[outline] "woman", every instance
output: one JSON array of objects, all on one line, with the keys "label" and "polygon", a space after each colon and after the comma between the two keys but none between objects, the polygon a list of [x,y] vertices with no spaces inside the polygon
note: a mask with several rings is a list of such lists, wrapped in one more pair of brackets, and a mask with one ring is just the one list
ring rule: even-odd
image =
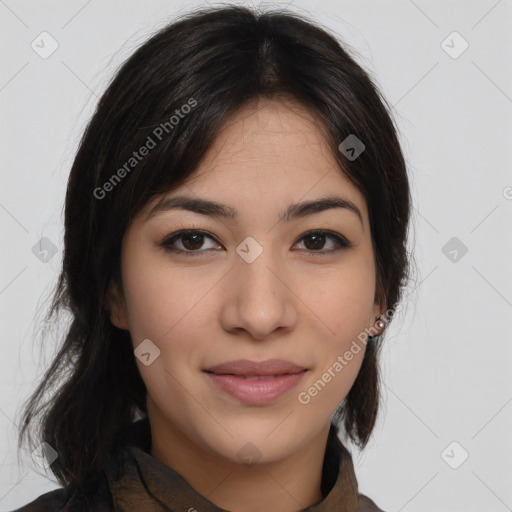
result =
[{"label": "woman", "polygon": [[[388,106],[367,74],[326,30],[290,12],[259,13],[244,7],[233,6],[192,12],[156,33],[127,60],[103,95],[82,140],[70,174],[66,199],[63,267],[49,315],[66,308],[72,315],[64,344],[25,409],[20,436],[20,446],[37,414],[44,410],[36,442],[29,436],[32,452],[44,460],[63,487],[45,494],[18,510],[221,511],[380,511],[374,501],[359,492],[351,457],[341,438],[364,448],[373,432],[379,404],[378,356],[383,333],[397,308],[408,274],[409,262],[406,243],[411,201],[406,168]],[[53,399],[42,407],[42,396],[52,389]]]}]

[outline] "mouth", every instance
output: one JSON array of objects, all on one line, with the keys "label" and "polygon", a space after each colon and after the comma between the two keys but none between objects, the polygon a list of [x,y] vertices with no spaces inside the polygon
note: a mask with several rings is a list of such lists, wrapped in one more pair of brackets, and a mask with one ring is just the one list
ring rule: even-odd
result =
[{"label": "mouth", "polygon": [[283,376],[296,375],[300,373],[306,372],[308,370],[302,370],[301,372],[289,373],[283,373],[272,375],[245,375],[241,374],[223,373],[219,373],[207,371],[204,372],[216,376],[230,376],[246,380],[272,380],[279,377]]},{"label": "mouth", "polygon": [[239,360],[223,363],[203,370],[214,384],[225,393],[241,402],[252,405],[258,405],[273,402],[297,385],[309,369],[291,362],[275,359],[271,359],[263,362],[257,362],[246,360]]},{"label": "mouth", "polygon": [[249,378],[262,378],[267,377],[271,378],[288,374],[296,374],[307,370],[307,368],[285,360],[279,359],[270,359],[261,362],[257,362],[245,359],[240,359],[219,364],[205,369],[204,372],[211,373],[218,375],[231,375]]}]

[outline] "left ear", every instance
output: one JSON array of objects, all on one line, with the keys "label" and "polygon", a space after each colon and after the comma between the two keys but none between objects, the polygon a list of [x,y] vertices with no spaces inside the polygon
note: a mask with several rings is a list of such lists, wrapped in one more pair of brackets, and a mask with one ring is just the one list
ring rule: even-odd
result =
[{"label": "left ear", "polygon": [[[386,321],[385,314],[387,310],[387,305],[385,299],[375,300],[372,310],[372,316],[370,319],[370,326],[371,330],[375,332],[374,336],[380,335],[384,330],[386,326]],[[383,324],[381,323],[383,320]]]}]

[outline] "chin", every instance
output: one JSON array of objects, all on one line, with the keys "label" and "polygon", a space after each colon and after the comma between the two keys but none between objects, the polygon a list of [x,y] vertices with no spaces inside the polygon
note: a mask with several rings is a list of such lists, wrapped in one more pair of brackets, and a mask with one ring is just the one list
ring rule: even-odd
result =
[{"label": "chin", "polygon": [[289,418],[284,420],[288,413],[286,413],[277,418],[262,420],[259,426],[255,426],[253,421],[240,422],[235,426],[225,423],[225,428],[233,437],[223,430],[217,430],[218,435],[212,436],[211,429],[202,439],[202,444],[206,444],[209,450],[233,462],[246,465],[269,463],[284,459],[299,450],[315,434],[313,430],[310,434],[304,431],[304,425],[301,427]]}]

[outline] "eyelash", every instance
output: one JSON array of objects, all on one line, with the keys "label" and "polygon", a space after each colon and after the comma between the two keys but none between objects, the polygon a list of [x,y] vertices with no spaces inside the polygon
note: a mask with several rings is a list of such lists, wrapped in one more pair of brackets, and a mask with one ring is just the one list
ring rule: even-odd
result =
[{"label": "eyelash", "polygon": [[[195,257],[210,250],[184,250],[171,248],[171,245],[180,239],[187,235],[198,234],[204,235],[209,238],[218,243],[212,235],[205,231],[200,229],[185,229],[172,234],[165,237],[159,244],[166,251],[182,255]],[[347,239],[340,235],[327,230],[313,230],[305,233],[299,238],[298,242],[309,236],[318,235],[325,235],[329,238],[335,240],[339,247],[335,249],[319,251],[309,250],[305,250],[314,255],[328,255],[353,246]]]}]

